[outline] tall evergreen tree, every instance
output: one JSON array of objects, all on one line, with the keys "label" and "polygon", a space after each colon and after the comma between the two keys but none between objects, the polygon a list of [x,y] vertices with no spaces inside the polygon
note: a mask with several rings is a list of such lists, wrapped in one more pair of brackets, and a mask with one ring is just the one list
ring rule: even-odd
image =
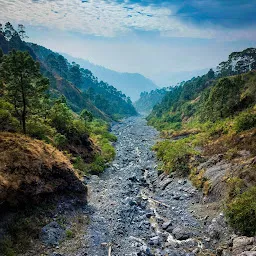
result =
[{"label": "tall evergreen tree", "polygon": [[26,124],[28,116],[38,112],[40,107],[40,103],[45,95],[45,92],[48,87],[49,83],[48,79],[44,78],[40,73],[39,64],[34,61],[28,52],[12,51],[9,55],[4,55],[0,69],[0,79],[3,80],[4,85],[4,89],[6,96],[7,100],[14,105],[17,118],[19,119],[22,126],[23,133],[26,134]]}]

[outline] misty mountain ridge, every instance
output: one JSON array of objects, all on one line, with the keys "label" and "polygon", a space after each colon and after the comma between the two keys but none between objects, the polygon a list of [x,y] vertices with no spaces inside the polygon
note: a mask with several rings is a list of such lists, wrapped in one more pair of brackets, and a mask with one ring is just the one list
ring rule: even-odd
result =
[{"label": "misty mountain ridge", "polygon": [[158,88],[158,87],[153,81],[138,73],[118,72],[99,65],[94,64],[87,60],[79,58],[76,58],[64,53],[60,53],[71,62],[75,62],[83,68],[91,70],[94,75],[99,79],[107,82],[115,87],[120,90],[128,96],[134,101],[138,100],[140,96],[140,93],[145,91],[149,92]]}]

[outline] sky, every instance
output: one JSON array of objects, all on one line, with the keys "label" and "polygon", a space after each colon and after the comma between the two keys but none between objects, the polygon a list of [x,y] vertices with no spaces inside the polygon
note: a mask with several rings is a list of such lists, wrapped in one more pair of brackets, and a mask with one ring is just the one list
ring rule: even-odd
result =
[{"label": "sky", "polygon": [[216,67],[218,63],[226,59],[231,52],[237,51],[256,46],[256,0],[21,0],[0,0],[0,22],[10,21],[15,25],[21,23],[25,25],[30,41],[40,44],[55,51],[67,53],[75,57],[84,58],[94,63],[117,71],[141,73],[161,85],[168,85],[170,78],[169,74],[196,71],[212,67]]}]

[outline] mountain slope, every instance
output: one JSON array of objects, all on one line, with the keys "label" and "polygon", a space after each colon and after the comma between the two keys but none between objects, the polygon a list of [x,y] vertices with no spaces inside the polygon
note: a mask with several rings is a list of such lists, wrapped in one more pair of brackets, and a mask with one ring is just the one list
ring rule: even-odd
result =
[{"label": "mountain slope", "polygon": [[[102,81],[100,83],[98,80],[93,74],[90,70],[82,68],[77,64],[75,63],[70,64],[63,56],[53,52],[47,48],[34,44],[29,44],[39,59],[47,66],[51,73],[53,73],[59,77],[63,78],[67,81],[72,83],[74,86],[80,90],[84,99],[90,102],[98,108],[102,112],[114,118],[121,118],[125,116],[135,115],[137,114],[130,100],[126,95],[119,91],[114,87]],[[47,71],[45,74],[47,77]]]},{"label": "mountain slope", "polygon": [[72,57],[71,55],[63,54],[69,61],[78,63],[82,67],[90,70],[101,80],[105,81],[114,86],[119,90],[120,90],[130,97],[135,102],[139,97],[141,92],[146,91],[148,92],[157,88],[157,85],[149,79],[140,74],[136,73],[123,73],[111,70],[101,66],[92,63],[86,60]]},{"label": "mountain slope", "polygon": [[[171,127],[175,128],[180,127],[181,122],[189,120],[196,112],[199,104],[208,94],[210,90],[218,81],[218,79],[229,76],[245,73],[256,68],[256,49],[252,48],[249,48],[241,52],[237,52],[230,54],[228,60],[219,64],[215,73],[212,69],[206,74],[190,80],[182,84],[177,86],[171,91],[166,94],[161,103],[156,106],[155,107],[149,117],[150,123],[155,125],[159,124],[163,128],[165,125],[168,129]],[[205,112],[206,107],[201,112]]]},{"label": "mountain slope", "polygon": [[[157,143],[154,148],[161,163],[160,169],[168,174],[184,177],[188,176],[196,188],[202,191],[203,202],[209,205],[214,203],[214,207],[224,210],[228,223],[238,235],[255,236],[256,232],[256,219],[255,214],[256,208],[254,203],[256,194],[256,153],[255,149],[256,137],[256,90],[255,49],[250,48],[238,53],[232,53],[227,61],[221,63],[216,73],[211,70],[205,75],[190,80],[168,92],[160,104],[156,105],[148,118],[148,123],[159,129],[165,139]],[[221,236],[217,239],[223,243]]]},{"label": "mountain slope", "polygon": [[137,111],[142,114],[149,114],[152,110],[155,105],[161,102],[161,101],[168,91],[172,89],[170,88],[164,88],[160,89],[153,90],[150,92],[143,92],[140,94],[140,98],[134,103],[134,105]]}]

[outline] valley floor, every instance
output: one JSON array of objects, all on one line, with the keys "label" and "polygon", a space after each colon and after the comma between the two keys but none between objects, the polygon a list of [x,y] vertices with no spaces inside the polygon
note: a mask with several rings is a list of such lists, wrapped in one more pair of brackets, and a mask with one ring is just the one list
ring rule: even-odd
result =
[{"label": "valley floor", "polygon": [[196,191],[186,179],[173,179],[157,173],[157,162],[151,148],[158,137],[158,131],[146,125],[146,121],[141,118],[130,118],[121,123],[114,125],[112,131],[118,138],[116,145],[117,155],[115,160],[100,178],[93,175],[88,184],[89,188],[89,194],[88,205],[92,214],[87,234],[85,238],[88,242],[85,255],[98,256],[108,255],[108,250],[111,250],[111,255],[178,255],[194,255],[202,249],[210,247],[210,240],[207,236],[203,222],[193,216],[191,206],[199,202],[199,196]]},{"label": "valley floor", "polygon": [[[191,184],[187,179],[179,179],[162,174],[158,175],[156,158],[151,148],[159,138],[158,133],[155,129],[146,125],[146,121],[140,117],[132,117],[114,125],[111,131],[119,138],[115,145],[117,153],[115,160],[100,177],[92,175],[86,182],[88,186],[88,204],[79,213],[79,221],[81,216],[86,217],[87,221],[76,222],[72,235],[57,246],[50,248],[44,247],[43,254],[38,253],[38,249],[23,255],[78,256],[104,256],[108,255],[115,256],[137,256],[150,255],[160,256],[171,255],[175,256],[210,255],[216,255],[215,250],[220,244],[214,237],[215,232],[225,233],[224,217],[218,213],[218,209],[211,205],[201,205],[201,195]],[[71,215],[77,216],[75,210]]]}]

